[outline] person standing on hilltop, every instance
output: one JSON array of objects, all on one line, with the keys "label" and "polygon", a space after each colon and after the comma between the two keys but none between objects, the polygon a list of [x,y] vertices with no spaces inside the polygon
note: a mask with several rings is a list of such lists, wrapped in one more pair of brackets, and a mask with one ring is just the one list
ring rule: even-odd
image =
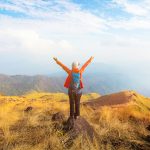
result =
[{"label": "person standing on hilltop", "polygon": [[55,57],[53,59],[55,60],[57,64],[61,66],[63,69],[68,75],[64,84],[64,87],[68,88],[68,92],[70,107],[70,117],[76,119],[77,119],[79,115],[80,117],[80,101],[82,94],[83,83],[82,80],[82,75],[86,67],[90,64],[94,57],[90,57],[90,59],[80,68],[79,69],[80,65],[79,62],[75,61],[72,64],[72,68],[71,70],[62,63]]}]

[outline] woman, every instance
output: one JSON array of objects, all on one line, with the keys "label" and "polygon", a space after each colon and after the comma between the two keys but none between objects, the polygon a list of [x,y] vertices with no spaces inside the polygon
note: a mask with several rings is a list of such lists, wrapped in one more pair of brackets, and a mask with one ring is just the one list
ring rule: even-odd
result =
[{"label": "woman", "polygon": [[72,64],[72,68],[71,70],[59,61],[58,60],[58,59],[54,57],[53,59],[55,60],[57,64],[61,66],[68,75],[64,84],[64,87],[68,88],[68,92],[70,105],[70,117],[73,118],[77,119],[80,114],[80,101],[82,94],[83,83],[82,82],[82,75],[86,67],[90,64],[94,57],[90,57],[90,58],[80,69],[79,66],[80,66],[79,62],[73,62]]}]

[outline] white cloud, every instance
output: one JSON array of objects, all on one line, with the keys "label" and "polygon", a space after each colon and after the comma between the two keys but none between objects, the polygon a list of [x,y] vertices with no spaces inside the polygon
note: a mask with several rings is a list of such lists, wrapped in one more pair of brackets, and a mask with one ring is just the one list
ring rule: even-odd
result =
[{"label": "white cloud", "polygon": [[[7,40],[7,51],[11,51],[14,46],[13,52],[17,54],[18,51],[21,51],[25,55],[29,57],[28,59],[32,59],[32,55],[36,58],[41,58],[41,56],[48,57],[48,55],[58,56],[62,56],[68,55],[67,61],[71,60],[71,58],[76,57],[79,52],[76,47],[74,43],[72,42],[74,37],[83,36],[93,33],[100,33],[105,27],[105,20],[98,17],[86,11],[82,11],[77,5],[66,1],[58,1],[56,6],[51,10],[48,10],[48,14],[42,6],[47,4],[42,1],[38,1],[37,6],[41,8],[35,11],[33,7],[34,3],[21,1],[13,1],[15,5],[14,4],[14,8],[5,7],[9,9],[17,11],[24,12],[31,15],[31,17],[39,17],[32,19],[17,18],[9,17],[4,15],[0,15],[0,19],[1,25],[0,23],[1,33],[0,40],[2,44],[2,47],[4,47],[4,40]],[[59,10],[62,5],[65,9],[65,11]],[[0,48],[1,52],[4,50]],[[51,2],[48,4],[51,5]],[[19,7],[20,5],[20,9],[18,9]]]},{"label": "white cloud", "polygon": [[112,20],[108,22],[109,26],[115,29],[120,29],[133,30],[144,29],[148,29],[149,31],[150,27],[150,20],[142,18],[138,18],[134,17],[135,18],[128,19],[124,19],[119,21],[117,20]]},{"label": "white cloud", "polygon": [[117,6],[122,6],[122,9],[127,12],[132,14],[133,16],[128,19],[123,17],[119,20],[112,16],[106,18],[94,15],[89,11],[80,9],[80,6],[69,1],[43,1],[39,0],[35,3],[34,1],[18,0],[13,0],[14,5],[0,3],[0,9],[11,10],[25,14],[28,18],[20,17],[12,17],[4,15],[0,15],[0,54],[7,54],[2,58],[7,60],[7,55],[13,55],[17,60],[22,54],[25,60],[30,62],[31,61],[37,64],[43,63],[46,67],[48,66],[47,62],[49,61],[50,57],[56,56],[63,60],[67,63],[75,59],[82,61],[92,55],[96,56],[95,61],[110,62],[126,62],[130,61],[149,60],[150,53],[149,48],[150,50],[149,38],[148,34],[144,37],[139,35],[137,36],[138,29],[143,30],[143,29],[149,32],[150,26],[150,21],[147,15],[149,7],[148,3],[144,12],[143,6],[145,6],[146,0],[141,5],[135,4],[131,4],[126,0],[115,0],[112,2],[117,4]]},{"label": "white cloud", "polygon": [[63,40],[57,41],[44,38],[40,37],[40,35],[35,31],[28,29],[20,30],[8,29],[7,29],[5,30],[0,31],[0,40],[1,44],[0,51],[3,52],[11,52],[13,49],[13,52],[25,51],[27,53],[34,54],[34,56],[37,52],[40,57],[39,53],[40,54],[44,54],[46,52],[47,55],[48,51],[55,50],[56,50],[56,47],[64,49],[70,49],[72,48],[70,44],[67,41]]},{"label": "white cloud", "polygon": [[147,6],[148,2],[147,4],[147,0],[142,0],[139,2],[138,0],[136,3],[128,0],[113,0],[113,2],[122,7],[124,11],[125,11],[131,14],[139,16],[145,16],[149,15],[149,11],[150,11],[148,7]]},{"label": "white cloud", "polygon": [[108,26],[115,29],[135,30],[141,29],[148,30],[150,29],[150,1],[148,0],[140,0],[136,1],[126,0],[113,0],[112,3],[114,8],[120,9],[120,11],[123,11],[128,14],[126,17],[123,16],[119,19],[110,18],[108,21]]}]

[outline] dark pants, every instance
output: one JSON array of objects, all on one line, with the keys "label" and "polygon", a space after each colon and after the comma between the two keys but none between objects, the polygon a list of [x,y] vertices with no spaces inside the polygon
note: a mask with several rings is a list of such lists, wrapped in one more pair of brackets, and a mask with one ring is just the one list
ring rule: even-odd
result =
[{"label": "dark pants", "polygon": [[75,93],[70,90],[68,90],[69,99],[70,107],[70,117],[73,117],[80,116],[80,101],[82,94],[81,90],[79,93]]}]

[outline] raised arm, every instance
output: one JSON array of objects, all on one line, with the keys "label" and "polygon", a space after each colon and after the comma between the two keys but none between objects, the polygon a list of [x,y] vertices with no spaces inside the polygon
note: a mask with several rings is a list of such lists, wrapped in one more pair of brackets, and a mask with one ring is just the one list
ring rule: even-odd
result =
[{"label": "raised arm", "polygon": [[83,73],[85,69],[91,62],[94,58],[95,57],[90,57],[90,59],[86,62],[85,63],[82,67],[81,66],[80,72]]},{"label": "raised arm", "polygon": [[69,74],[70,73],[70,69],[63,64],[59,61],[58,60],[55,56],[54,58],[53,58],[58,65],[62,67],[62,69],[68,73]]}]

